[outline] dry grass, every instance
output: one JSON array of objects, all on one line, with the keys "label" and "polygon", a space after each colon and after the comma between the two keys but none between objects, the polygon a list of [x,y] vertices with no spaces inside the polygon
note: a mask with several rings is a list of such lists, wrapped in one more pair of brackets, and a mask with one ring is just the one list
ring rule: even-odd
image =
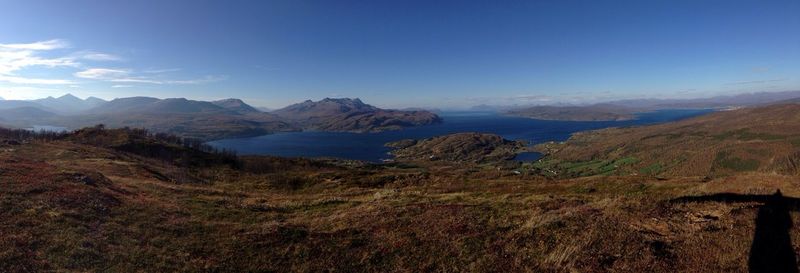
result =
[{"label": "dry grass", "polygon": [[[316,272],[324,271],[375,272],[746,272],[757,204],[699,203],[674,203],[669,200],[682,196],[727,192],[768,194],[779,188],[788,196],[800,196],[800,188],[795,177],[764,173],[729,176],[704,181],[702,176],[664,179],[611,175],[556,180],[534,175],[514,175],[508,170],[478,166],[345,166],[331,162],[249,158],[249,168],[236,170],[226,166],[192,169],[117,151],[65,142],[23,144],[0,153],[0,272],[68,271],[77,272],[118,271],[168,272],[173,271]],[[792,229],[795,246],[800,234]]]}]

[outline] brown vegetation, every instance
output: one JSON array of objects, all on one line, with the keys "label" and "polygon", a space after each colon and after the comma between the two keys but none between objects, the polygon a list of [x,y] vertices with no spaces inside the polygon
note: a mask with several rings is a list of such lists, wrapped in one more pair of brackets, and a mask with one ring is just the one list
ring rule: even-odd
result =
[{"label": "brown vegetation", "polygon": [[[550,143],[539,145],[537,149],[549,155],[535,167],[563,174],[576,165],[608,163],[625,159],[627,164],[614,169],[615,174],[633,175],[682,176],[722,176],[754,171],[783,174],[797,174],[798,153],[800,149],[800,104],[784,104],[771,106],[719,112],[682,121],[650,126],[622,128],[614,128],[578,133],[562,144]],[[585,174],[599,174],[596,172],[589,172]]]},{"label": "brown vegetation", "polygon": [[[795,176],[776,173],[760,165],[753,170],[722,176],[628,176],[623,170],[640,162],[623,156],[602,164],[573,166],[577,178],[549,178],[526,166],[518,169],[499,168],[494,164],[424,162],[375,165],[349,162],[250,156],[239,158],[235,164],[212,160],[217,156],[169,137],[126,130],[91,128],[67,135],[33,136],[6,130],[0,142],[0,272],[74,271],[224,272],[318,272],[322,271],[375,272],[746,272],[755,258],[769,256],[756,242],[760,242],[756,229],[785,231],[785,245],[800,245],[800,230],[771,227],[763,208],[776,207],[769,198],[779,188],[787,198],[800,195]],[[728,154],[713,154],[723,165],[751,167],[735,149]],[[184,153],[193,153],[191,157],[209,158],[202,166],[180,162]],[[732,139],[773,132],[753,127],[746,133],[737,132]],[[585,134],[552,149],[556,153],[593,134]],[[585,175],[606,169],[606,175]],[[709,116],[687,124],[712,124],[701,122]],[[786,215],[797,216],[796,210],[786,210]],[[796,166],[791,159],[780,166]],[[136,142],[136,149],[121,148]],[[604,149],[606,141],[599,143],[596,149]],[[708,127],[710,135],[720,134]]]}]

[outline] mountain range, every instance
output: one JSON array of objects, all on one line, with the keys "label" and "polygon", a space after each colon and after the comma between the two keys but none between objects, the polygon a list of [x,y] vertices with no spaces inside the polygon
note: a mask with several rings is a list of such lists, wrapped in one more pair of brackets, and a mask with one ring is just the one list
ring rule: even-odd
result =
[{"label": "mountain range", "polygon": [[635,119],[637,113],[648,112],[667,109],[732,109],[742,107],[785,103],[794,100],[800,99],[800,91],[787,91],[783,92],[768,92],[750,93],[727,96],[718,96],[706,98],[686,99],[634,99],[613,101],[588,105],[543,105],[519,107],[494,107],[483,105],[474,107],[473,110],[488,110],[497,111],[508,115],[547,120],[594,121],[614,121]]},{"label": "mountain range", "polygon": [[101,124],[111,127],[123,127],[146,128],[154,131],[207,140],[223,138],[253,136],[285,131],[311,130],[353,132],[369,132],[401,129],[405,127],[436,123],[442,120],[436,115],[426,111],[405,111],[381,109],[364,103],[358,99],[333,99],[327,98],[318,102],[308,101],[271,112],[265,112],[246,104],[243,100],[233,98],[215,101],[201,101],[178,98],[161,99],[149,97],[136,97],[120,98],[109,101],[91,97],[84,100],[68,94],[57,98],[50,97],[36,100],[0,100],[0,124],[11,127],[29,127],[33,125],[46,125],[76,128]]}]

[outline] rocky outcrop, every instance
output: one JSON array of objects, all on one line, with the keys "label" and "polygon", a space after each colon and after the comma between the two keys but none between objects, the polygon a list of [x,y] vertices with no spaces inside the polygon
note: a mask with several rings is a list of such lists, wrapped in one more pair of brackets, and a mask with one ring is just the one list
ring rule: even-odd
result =
[{"label": "rocky outcrop", "polygon": [[513,159],[518,152],[524,151],[526,147],[526,143],[522,141],[517,141],[507,140],[498,135],[481,133],[457,133],[420,140],[404,140],[388,143],[385,146],[396,149],[391,152],[399,161],[442,161],[483,163],[500,161]]}]

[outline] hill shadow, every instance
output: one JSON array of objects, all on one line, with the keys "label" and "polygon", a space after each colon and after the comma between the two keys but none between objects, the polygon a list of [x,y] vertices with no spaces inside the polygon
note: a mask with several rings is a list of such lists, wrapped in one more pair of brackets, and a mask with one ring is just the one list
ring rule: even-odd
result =
[{"label": "hill shadow", "polygon": [[749,261],[749,272],[754,273],[770,272],[777,273],[798,273],[796,256],[791,241],[790,230],[793,225],[790,211],[798,211],[800,207],[800,199],[791,197],[784,197],[779,189],[774,195],[748,195],[725,193],[711,195],[682,197],[670,201],[676,203],[699,202],[714,202],[737,203],[753,202],[762,203],[759,208],[756,220],[756,226],[751,247]]}]

